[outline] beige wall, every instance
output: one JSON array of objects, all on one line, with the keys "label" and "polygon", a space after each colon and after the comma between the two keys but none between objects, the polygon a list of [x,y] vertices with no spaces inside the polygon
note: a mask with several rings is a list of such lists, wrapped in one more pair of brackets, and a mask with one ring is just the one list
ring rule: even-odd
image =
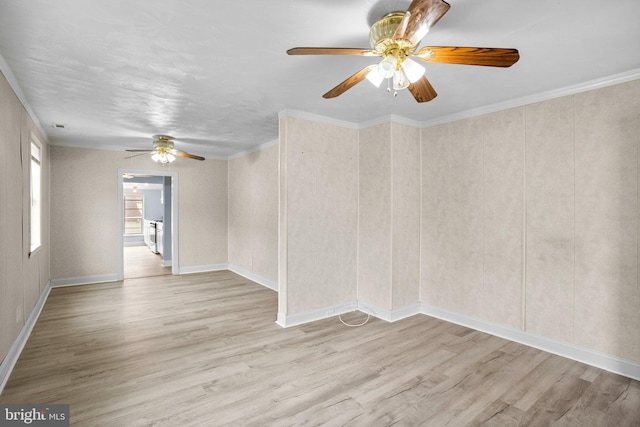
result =
[{"label": "beige wall", "polygon": [[266,148],[228,161],[229,187],[229,263],[274,283],[278,280],[277,262],[278,256],[278,145]]},{"label": "beige wall", "polygon": [[420,215],[421,189],[420,174],[421,170],[420,159],[420,129],[392,122],[391,127],[393,192],[391,213],[393,222],[392,251],[392,302],[391,309],[396,310],[416,304],[420,301],[419,289],[420,263],[420,228],[421,220]]},{"label": "beige wall", "polygon": [[357,190],[357,130],[290,117],[280,119],[280,204],[279,315],[288,315],[356,301],[357,207],[358,201]]},{"label": "beige wall", "polygon": [[226,264],[228,260],[228,173],[226,160],[206,160],[202,162],[188,160],[176,165],[174,170],[178,173],[179,191],[179,258],[180,268]]},{"label": "beige wall", "polygon": [[[4,358],[26,321],[47,283],[49,278],[49,155],[47,143],[31,119],[26,112],[4,76],[0,73],[0,361]],[[29,257],[30,243],[30,143],[33,135],[42,145],[42,213],[42,246]]]},{"label": "beige wall", "polygon": [[392,203],[391,122],[359,130],[359,170],[358,249],[358,298],[380,308],[391,309],[392,303],[392,293],[391,282],[393,270],[391,260],[393,227],[391,213]]},{"label": "beige wall", "polygon": [[574,330],[574,343],[640,362],[640,288],[638,280],[638,207],[638,151],[640,144],[640,80],[574,96],[575,188],[575,217]]},{"label": "beige wall", "polygon": [[518,108],[438,126],[422,130],[423,203],[422,264],[421,296],[423,303],[515,328],[522,327],[523,182],[524,118],[522,108]]},{"label": "beige wall", "polygon": [[474,317],[635,361],[640,361],[640,290],[638,279],[638,150],[640,143],[640,80],[421,130],[423,151],[423,174],[422,299],[424,303]]},{"label": "beige wall", "polygon": [[565,97],[526,106],[526,214],[527,253],[526,300],[526,330],[567,342],[572,342],[574,335],[574,293],[575,201],[574,122],[573,97]]},{"label": "beige wall", "polygon": [[359,132],[359,197],[358,220],[359,227],[358,242],[358,300],[388,310],[399,309],[419,303],[420,189],[420,129],[396,123],[386,123],[363,129]]},{"label": "beige wall", "polygon": [[123,152],[51,146],[51,216],[52,228],[51,275],[53,279],[82,278],[117,274],[121,250],[119,244],[118,181],[118,169],[155,170],[171,171],[178,173],[179,197],[179,268],[215,265],[227,262],[227,162],[219,160],[191,161],[184,159],[164,168],[151,161],[145,156],[126,159],[127,153]]}]

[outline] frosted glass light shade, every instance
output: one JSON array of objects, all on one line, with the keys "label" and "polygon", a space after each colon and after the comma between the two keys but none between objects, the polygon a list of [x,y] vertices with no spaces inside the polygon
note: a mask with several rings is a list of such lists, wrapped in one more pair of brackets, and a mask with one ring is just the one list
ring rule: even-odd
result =
[{"label": "frosted glass light shade", "polygon": [[164,164],[171,163],[176,160],[175,156],[170,153],[156,152],[151,157],[152,160],[159,163]]},{"label": "frosted glass light shade", "polygon": [[412,83],[414,83],[420,79],[424,74],[425,68],[416,62],[408,58],[402,62],[401,67],[409,81]]},{"label": "frosted glass light shade", "polygon": [[393,77],[393,86],[394,90],[399,90],[407,88],[409,86],[410,82],[403,70],[402,69],[396,71]]},{"label": "frosted glass light shade", "polygon": [[367,80],[369,80],[374,86],[379,87],[384,79],[384,77],[378,72],[377,67],[372,69],[371,69],[369,73],[366,76]]},{"label": "frosted glass light shade", "polygon": [[384,58],[379,64],[377,68],[380,75],[384,78],[391,78],[394,74],[396,70],[396,58],[390,55]]}]

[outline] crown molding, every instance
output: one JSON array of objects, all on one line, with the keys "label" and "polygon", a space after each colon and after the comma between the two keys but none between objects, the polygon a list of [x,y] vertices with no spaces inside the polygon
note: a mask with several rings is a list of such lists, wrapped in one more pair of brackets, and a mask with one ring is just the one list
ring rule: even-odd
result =
[{"label": "crown molding", "polygon": [[395,123],[417,128],[421,128],[421,123],[422,122],[410,119],[398,115],[393,114],[384,116],[358,124],[358,129],[363,129],[378,125],[390,123]]},{"label": "crown molding", "polygon": [[374,119],[359,123],[341,120],[325,116],[296,110],[291,110],[285,109],[278,113],[279,119],[286,117],[291,117],[326,124],[338,126],[350,129],[359,130],[382,124],[395,123],[418,128],[421,126],[421,122],[393,114],[379,117]]},{"label": "crown molding", "polygon": [[569,86],[511,100],[464,111],[446,116],[421,122],[419,128],[425,128],[477,116],[532,104],[557,98],[597,89],[634,80],[640,79],[640,69],[635,69],[629,71]]},{"label": "crown molding", "polygon": [[301,119],[319,123],[337,126],[349,129],[352,129],[356,130],[360,129],[359,124],[352,122],[342,120],[307,112],[296,110],[285,109],[278,113],[278,118],[281,119],[285,117],[289,117]]},{"label": "crown molding", "polygon": [[231,160],[259,151],[266,149],[279,143],[279,139],[274,139],[274,140],[258,145],[246,150],[240,151],[231,155],[227,157],[227,160]]}]

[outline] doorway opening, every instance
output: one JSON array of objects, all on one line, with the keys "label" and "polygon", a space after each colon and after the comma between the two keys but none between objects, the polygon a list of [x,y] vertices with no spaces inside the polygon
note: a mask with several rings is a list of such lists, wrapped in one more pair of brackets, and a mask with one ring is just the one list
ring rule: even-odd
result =
[{"label": "doorway opening", "polygon": [[178,274],[177,243],[178,238],[177,203],[177,174],[173,172],[130,170],[119,169],[118,174],[118,207],[120,223],[120,259],[118,280],[172,274]]}]

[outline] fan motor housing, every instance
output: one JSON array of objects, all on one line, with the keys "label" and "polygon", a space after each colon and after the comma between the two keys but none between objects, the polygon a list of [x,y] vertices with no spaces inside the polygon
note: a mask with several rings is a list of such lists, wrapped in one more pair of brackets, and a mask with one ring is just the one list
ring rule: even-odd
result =
[{"label": "fan motor housing", "polygon": [[174,145],[173,140],[174,138],[170,136],[164,135],[154,135],[154,139],[153,143],[155,148],[158,149],[158,152],[163,151],[167,151],[173,149]]},{"label": "fan motor housing", "polygon": [[395,33],[399,25],[404,17],[405,13],[401,12],[390,12],[381,19],[371,26],[369,37],[371,46],[377,51],[379,49],[377,45],[391,39]]}]

